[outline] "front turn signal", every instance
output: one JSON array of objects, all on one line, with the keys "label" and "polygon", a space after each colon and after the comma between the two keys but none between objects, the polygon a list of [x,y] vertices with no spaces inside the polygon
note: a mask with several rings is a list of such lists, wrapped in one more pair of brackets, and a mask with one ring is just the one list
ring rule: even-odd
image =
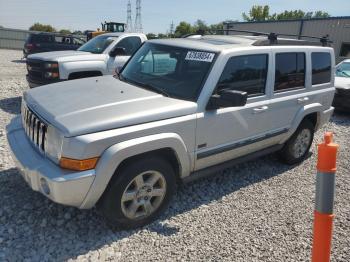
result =
[{"label": "front turn signal", "polygon": [[60,160],[59,165],[60,163],[60,167],[67,169],[79,171],[83,171],[93,169],[95,168],[99,159],[97,156],[97,158],[93,158],[81,160],[72,159],[63,157]]}]

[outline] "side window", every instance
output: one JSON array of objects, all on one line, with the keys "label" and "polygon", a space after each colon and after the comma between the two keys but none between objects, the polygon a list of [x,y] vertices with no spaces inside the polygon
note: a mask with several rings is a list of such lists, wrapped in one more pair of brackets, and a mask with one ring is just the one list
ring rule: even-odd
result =
[{"label": "side window", "polygon": [[330,53],[314,52],[316,53],[312,53],[312,85],[315,85],[325,83],[329,83],[331,80],[331,58]]},{"label": "side window", "polygon": [[55,36],[55,42],[58,43],[62,43],[63,41],[63,37],[59,36]]},{"label": "side window", "polygon": [[127,37],[123,39],[117,44],[117,47],[120,47],[125,48],[126,52],[127,55],[130,56],[140,47],[141,43],[141,39],[138,37]]},{"label": "side window", "polygon": [[217,91],[225,89],[229,89],[247,92],[249,96],[261,95],[265,94],[265,89],[268,67],[268,54],[258,54],[256,55],[248,55],[232,57],[229,59],[224,69],[219,81],[217,85]]},{"label": "side window", "polygon": [[301,88],[305,86],[305,53],[276,53],[275,68],[276,68],[275,73],[275,85],[274,89],[276,93],[281,91],[288,90],[296,88]]}]

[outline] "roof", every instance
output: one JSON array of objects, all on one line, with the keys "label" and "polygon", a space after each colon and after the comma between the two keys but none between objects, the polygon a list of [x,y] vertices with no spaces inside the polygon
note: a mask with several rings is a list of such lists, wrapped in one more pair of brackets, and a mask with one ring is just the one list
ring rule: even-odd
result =
[{"label": "roof", "polygon": [[296,19],[292,19],[274,20],[256,21],[245,21],[241,22],[235,21],[226,21],[222,23],[226,24],[241,24],[260,23],[272,23],[285,22],[289,22],[308,21],[319,21],[338,20],[342,20],[349,19],[350,21],[350,16],[339,16],[337,17],[316,18],[310,18]]},{"label": "roof", "polygon": [[[199,38],[185,38],[163,39],[150,40],[149,42],[160,44],[164,44],[172,46],[189,48],[190,49],[204,50],[206,51],[219,52],[223,50],[230,49],[237,47],[260,46],[267,46],[271,45],[270,42],[266,36],[235,35],[206,35]],[[283,38],[278,38],[277,42],[275,42],[275,45],[289,45],[293,46],[300,45],[317,46],[322,45],[315,41],[313,42],[302,40]]]}]

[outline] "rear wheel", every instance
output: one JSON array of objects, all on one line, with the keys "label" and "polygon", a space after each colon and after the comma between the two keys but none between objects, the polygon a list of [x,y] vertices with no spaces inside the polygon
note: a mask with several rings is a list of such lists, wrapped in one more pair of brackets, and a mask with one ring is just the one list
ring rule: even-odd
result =
[{"label": "rear wheel", "polygon": [[314,127],[312,123],[308,120],[303,120],[296,131],[293,135],[287,142],[281,151],[280,158],[281,156],[282,161],[288,164],[296,164],[301,162],[305,159],[308,154],[313,141],[314,133]]},{"label": "rear wheel", "polygon": [[139,227],[149,223],[156,219],[162,213],[169,203],[176,188],[176,181],[174,172],[171,165],[166,161],[160,158],[152,157],[148,159],[138,159],[130,165],[128,165],[116,174],[116,178],[112,180],[99,205],[99,207],[103,214],[112,225],[117,226],[122,229],[127,229]]}]

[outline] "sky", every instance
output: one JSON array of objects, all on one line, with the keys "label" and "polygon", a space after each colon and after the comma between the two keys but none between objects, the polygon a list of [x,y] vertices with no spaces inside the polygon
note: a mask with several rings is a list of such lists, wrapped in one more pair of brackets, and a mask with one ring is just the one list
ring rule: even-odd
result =
[{"label": "sky", "polygon": [[[228,0],[142,0],[142,22],[145,33],[165,33],[169,30],[172,20],[176,26],[181,21],[185,21],[193,23],[198,19],[204,20],[208,24],[218,23],[225,20],[242,20],[242,12],[248,12],[252,5],[269,5],[271,13],[287,10],[301,9],[304,11],[313,11],[320,10],[328,12],[333,16],[350,16],[350,0],[284,0],[256,1],[246,0],[242,1]],[[0,25],[5,27],[23,29],[28,29],[33,23],[38,22],[52,25],[57,29],[82,30],[96,30],[102,21],[126,22],[127,16],[126,12],[127,6],[127,0],[13,0],[0,0]],[[135,4],[136,0],[132,0],[133,21],[135,18]]]}]

